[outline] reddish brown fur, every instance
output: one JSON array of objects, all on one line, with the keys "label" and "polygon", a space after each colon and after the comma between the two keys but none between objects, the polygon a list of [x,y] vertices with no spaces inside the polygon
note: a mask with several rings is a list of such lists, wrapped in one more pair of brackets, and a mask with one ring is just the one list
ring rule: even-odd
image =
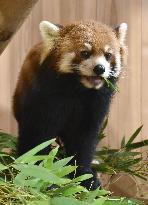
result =
[{"label": "reddish brown fur", "polygon": [[26,57],[21,69],[18,80],[16,88],[14,95],[13,104],[13,110],[15,114],[16,112],[19,107],[20,99],[22,94],[31,84],[32,80],[36,74],[39,68],[40,58],[42,52],[43,44],[44,43],[40,43],[36,45],[30,50],[30,51]]},{"label": "reddish brown fur", "polygon": [[79,51],[84,49],[84,43],[88,42],[89,43],[92,45],[93,49],[93,51],[92,52],[97,55],[102,49],[105,45],[110,44],[113,48],[114,50],[119,49],[119,42],[117,41],[117,37],[115,33],[112,29],[107,26],[97,22],[91,22],[86,22],[85,24],[80,22],[66,26],[62,29],[60,31],[59,37],[57,41],[57,46],[59,46],[59,49],[61,54],[67,52],[75,52],[77,55]]}]

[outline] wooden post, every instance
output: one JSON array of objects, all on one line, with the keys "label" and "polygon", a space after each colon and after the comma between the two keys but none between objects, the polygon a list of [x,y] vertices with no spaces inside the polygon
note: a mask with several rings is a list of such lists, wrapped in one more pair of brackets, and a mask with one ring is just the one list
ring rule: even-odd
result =
[{"label": "wooden post", "polygon": [[35,4],[38,0],[0,0],[0,54],[1,54],[9,42],[12,37],[22,24],[28,15]]}]

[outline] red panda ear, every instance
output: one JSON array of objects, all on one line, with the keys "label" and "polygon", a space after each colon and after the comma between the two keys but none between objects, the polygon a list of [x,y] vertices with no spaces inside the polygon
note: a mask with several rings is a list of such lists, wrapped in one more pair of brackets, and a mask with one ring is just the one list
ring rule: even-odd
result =
[{"label": "red panda ear", "polygon": [[127,33],[127,24],[126,23],[122,23],[117,27],[115,28],[115,32],[117,36],[117,37],[119,40],[121,47],[124,46]]},{"label": "red panda ear", "polygon": [[44,59],[45,59],[48,54],[50,50],[54,45],[54,41],[57,37],[59,33],[59,27],[47,21],[42,21],[39,26],[39,27],[43,41],[43,50],[41,56],[40,63],[42,63]]},{"label": "red panda ear", "polygon": [[127,64],[127,60],[128,50],[126,45],[125,44],[126,37],[127,33],[127,24],[125,23],[121,23],[119,26],[114,29],[115,32],[120,44],[120,50],[121,58],[121,62],[122,66],[126,66]]},{"label": "red panda ear", "polygon": [[59,32],[59,27],[47,21],[42,21],[39,26],[40,31],[41,33],[41,37],[42,35],[43,41],[47,42],[45,41],[51,41],[56,38]]}]

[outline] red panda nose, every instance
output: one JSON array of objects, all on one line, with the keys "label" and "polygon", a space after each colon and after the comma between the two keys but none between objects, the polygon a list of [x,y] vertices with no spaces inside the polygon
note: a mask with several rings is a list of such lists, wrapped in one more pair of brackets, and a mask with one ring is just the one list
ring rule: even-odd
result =
[{"label": "red panda nose", "polygon": [[105,71],[105,67],[103,65],[99,64],[95,66],[93,70],[95,74],[100,75],[104,73]]}]

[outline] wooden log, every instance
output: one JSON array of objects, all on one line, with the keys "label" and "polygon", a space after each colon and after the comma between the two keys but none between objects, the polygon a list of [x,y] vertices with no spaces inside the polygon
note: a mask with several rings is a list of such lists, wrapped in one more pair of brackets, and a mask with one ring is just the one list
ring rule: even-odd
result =
[{"label": "wooden log", "polygon": [[138,191],[138,187],[136,179],[132,176],[128,174],[126,174],[120,173],[122,174],[113,175],[110,180],[109,189],[113,194],[113,195],[118,196],[128,197],[135,198],[137,195]]},{"label": "wooden log", "polygon": [[107,190],[111,191],[112,195],[115,196],[119,196],[123,197],[134,198],[144,202],[144,205],[148,205],[148,186],[147,181],[146,181],[134,176],[132,176],[126,173],[118,173],[118,174],[110,176],[106,174],[101,174],[100,179],[101,177],[102,186]]},{"label": "wooden log", "polygon": [[145,181],[137,177],[134,177],[130,175],[125,173],[120,173],[122,174],[113,175],[110,179],[109,185],[108,188],[112,193],[112,195],[117,196],[133,198],[137,199],[144,202],[144,205],[148,205],[148,188],[147,181]]},{"label": "wooden log", "polygon": [[0,54],[1,54],[9,42],[12,37],[22,24],[28,15],[35,4],[38,0],[0,0]]}]

